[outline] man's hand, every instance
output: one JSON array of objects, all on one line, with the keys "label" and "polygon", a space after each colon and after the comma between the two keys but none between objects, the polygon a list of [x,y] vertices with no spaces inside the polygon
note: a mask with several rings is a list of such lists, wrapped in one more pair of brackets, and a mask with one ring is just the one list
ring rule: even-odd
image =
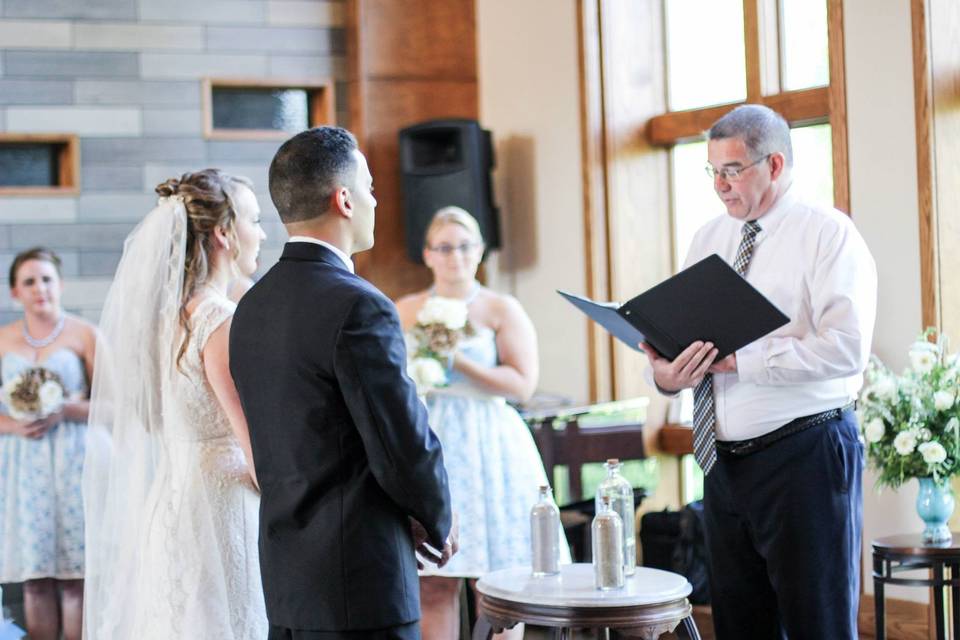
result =
[{"label": "man's hand", "polygon": [[672,362],[662,356],[651,346],[644,342],[639,345],[645,352],[650,360],[654,375],[654,379],[658,387],[668,393],[675,393],[685,388],[695,387],[709,370],[719,351],[710,342],[696,341],[689,346],[675,358]]},{"label": "man's hand", "polygon": [[708,370],[711,373],[733,373],[737,372],[737,365],[736,354],[733,353],[721,360],[713,363]]},{"label": "man's hand", "polygon": [[459,536],[458,517],[455,512],[452,517],[452,525],[442,551],[438,552],[427,543],[428,535],[422,524],[410,517],[411,529],[417,554],[417,562],[419,570],[424,568],[423,560],[436,564],[438,568],[445,566],[450,559],[459,550]]}]

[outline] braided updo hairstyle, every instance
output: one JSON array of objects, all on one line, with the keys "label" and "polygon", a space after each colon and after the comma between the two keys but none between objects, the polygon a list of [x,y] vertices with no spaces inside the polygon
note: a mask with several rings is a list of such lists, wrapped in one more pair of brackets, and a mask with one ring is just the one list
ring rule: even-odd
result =
[{"label": "braided updo hairstyle", "polygon": [[221,227],[230,238],[234,260],[239,256],[239,246],[236,240],[236,211],[233,197],[241,185],[253,189],[253,183],[247,178],[228,175],[216,169],[206,169],[196,172],[183,174],[179,179],[171,178],[160,184],[154,189],[162,197],[177,196],[182,197],[187,216],[187,233],[183,288],[179,311],[179,320],[185,334],[179,348],[176,361],[178,367],[185,352],[192,330],[187,305],[199,288],[207,282],[210,274],[210,256],[214,246],[214,230]]}]

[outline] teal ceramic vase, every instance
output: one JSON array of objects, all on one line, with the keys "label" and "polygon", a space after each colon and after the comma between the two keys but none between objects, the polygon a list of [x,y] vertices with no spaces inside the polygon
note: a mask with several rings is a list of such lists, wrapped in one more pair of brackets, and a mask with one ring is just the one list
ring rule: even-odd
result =
[{"label": "teal ceramic vase", "polygon": [[925,543],[936,544],[950,541],[952,536],[950,529],[947,523],[954,510],[955,502],[951,485],[949,479],[941,479],[940,483],[936,483],[932,477],[918,478],[919,490],[916,504],[917,512],[925,524],[922,536]]}]

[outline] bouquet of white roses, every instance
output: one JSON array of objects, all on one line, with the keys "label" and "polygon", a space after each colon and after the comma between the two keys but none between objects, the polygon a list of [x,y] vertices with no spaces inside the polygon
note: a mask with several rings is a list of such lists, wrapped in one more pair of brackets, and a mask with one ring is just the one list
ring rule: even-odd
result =
[{"label": "bouquet of white roses", "polygon": [[947,355],[943,336],[935,342],[929,341],[937,332],[930,327],[918,338],[909,351],[910,366],[899,376],[895,375],[876,358],[872,358],[866,372],[866,383],[860,395],[861,427],[870,465],[879,472],[878,484],[896,488],[910,478],[932,477],[936,483],[960,473],[960,405],[958,401],[958,382],[960,378],[960,362],[956,353]]},{"label": "bouquet of white roses", "polygon": [[43,367],[33,367],[23,371],[6,382],[2,389],[2,397],[10,416],[18,420],[36,420],[48,417],[62,408],[66,398],[65,390],[59,375]]},{"label": "bouquet of white roses", "polygon": [[411,329],[412,344],[410,346],[411,357],[408,363],[408,373],[422,394],[430,389],[447,385],[446,365],[460,340],[476,334],[468,319],[467,305],[463,300],[431,296],[417,314],[417,321]]}]

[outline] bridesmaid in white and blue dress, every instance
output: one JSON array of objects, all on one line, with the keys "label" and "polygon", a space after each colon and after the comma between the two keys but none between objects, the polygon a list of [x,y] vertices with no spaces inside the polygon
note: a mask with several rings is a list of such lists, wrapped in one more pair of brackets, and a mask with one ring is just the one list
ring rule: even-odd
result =
[{"label": "bridesmaid in white and blue dress", "polygon": [[82,627],[84,559],[84,527],[81,488],[88,410],[88,381],[92,379],[96,333],[92,324],[64,312],[61,306],[62,283],[60,257],[45,248],[34,248],[16,255],[9,273],[11,296],[23,306],[23,318],[0,328],[0,368],[3,384],[27,368],[42,366],[59,375],[68,398],[60,411],[42,420],[23,421],[12,418],[3,406],[0,418],[0,583],[24,583],[24,602],[28,635],[33,640],[55,640],[62,631],[64,640],[80,640]]},{"label": "bridesmaid in white and blue dress", "polygon": [[[476,219],[459,207],[446,207],[436,213],[427,231],[423,259],[435,276],[432,288],[403,298],[396,303],[405,332],[415,324],[417,313],[431,295],[464,300],[475,335],[461,341],[453,355],[447,386],[428,392],[426,399],[431,426],[441,441],[453,506],[459,521],[460,550],[443,569],[423,570],[421,577],[422,633],[424,640],[439,640],[457,637],[459,626],[459,591],[464,577],[475,587],[475,580],[490,571],[530,563],[529,511],[537,499],[539,485],[547,483],[543,465],[528,427],[505,399],[524,401],[534,393],[539,376],[536,334],[532,322],[516,300],[483,287],[474,279],[485,248]],[[522,637],[522,624],[498,637]],[[563,561],[570,562],[565,541],[561,546]]]}]

